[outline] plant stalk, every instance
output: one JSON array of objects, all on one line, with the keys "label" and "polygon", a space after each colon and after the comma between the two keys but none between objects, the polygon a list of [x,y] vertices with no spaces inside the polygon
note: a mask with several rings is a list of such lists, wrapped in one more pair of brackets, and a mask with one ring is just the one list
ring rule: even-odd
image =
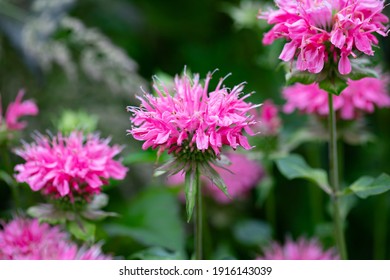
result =
[{"label": "plant stalk", "polygon": [[200,174],[199,169],[197,166],[195,172],[196,196],[197,196],[196,200],[195,227],[195,259],[198,260],[202,260],[203,258],[203,233],[202,212],[202,194],[200,180]]},{"label": "plant stalk", "polygon": [[329,160],[330,178],[333,194],[332,196],[333,212],[334,227],[337,245],[341,259],[346,260],[347,258],[347,253],[344,234],[343,227],[343,223],[340,211],[340,203],[339,198],[337,195],[340,190],[339,184],[338,163],[337,136],[336,123],[335,113],[333,105],[333,95],[330,93],[328,93],[329,117],[329,123],[328,127],[330,136],[329,141]]}]

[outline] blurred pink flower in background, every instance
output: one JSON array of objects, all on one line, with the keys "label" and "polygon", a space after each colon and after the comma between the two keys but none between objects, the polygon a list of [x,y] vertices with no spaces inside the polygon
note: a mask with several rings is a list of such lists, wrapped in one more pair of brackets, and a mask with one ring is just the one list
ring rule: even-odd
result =
[{"label": "blurred pink flower in background", "polygon": [[[334,108],[338,117],[345,120],[350,120],[359,118],[364,113],[373,113],[376,106],[377,108],[390,107],[390,97],[387,89],[389,82],[388,78],[381,79],[371,78],[364,78],[360,80],[348,80],[348,84],[347,88],[343,90],[341,94],[333,97]],[[283,89],[283,96],[286,100],[283,110],[286,113],[291,113],[295,110],[308,114],[314,114],[324,116],[328,116],[328,96],[327,92],[319,88],[318,84],[305,85],[301,84],[296,84]]]},{"label": "blurred pink flower in background", "polygon": [[274,104],[272,100],[265,100],[260,109],[259,113],[255,114],[256,123],[252,127],[253,132],[259,132],[261,136],[272,136],[278,134],[281,127],[281,120],[279,117],[279,112],[278,107]]},{"label": "blurred pink flower in background", "polygon": [[163,85],[159,88],[155,83],[153,87],[158,96],[146,93],[143,98],[139,98],[142,102],[140,108],[129,106],[127,110],[133,113],[131,120],[133,127],[128,131],[136,140],[145,141],[142,148],[146,149],[150,147],[154,149],[158,148],[159,153],[167,149],[169,153],[177,154],[184,150],[213,151],[217,157],[224,145],[230,146],[234,149],[240,146],[246,149],[251,149],[243,130],[251,134],[249,126],[253,121],[253,117],[248,112],[255,106],[243,100],[250,95],[240,96],[244,87],[242,83],[230,90],[221,85],[225,81],[221,78],[215,89],[209,90],[209,84],[212,76],[209,72],[203,86],[200,82],[199,75],[195,74],[192,81],[186,74],[175,77],[173,92]]},{"label": "blurred pink flower in background", "polygon": [[66,233],[61,231],[60,226],[51,226],[45,223],[41,223],[36,219],[15,218],[7,224],[3,224],[3,228],[0,232],[0,259],[5,260],[99,260],[110,259],[112,258],[101,253],[100,246],[95,245],[90,248],[83,247],[79,248],[76,244],[71,241]]},{"label": "blurred pink flower in background", "polygon": [[[11,102],[8,106],[5,115],[5,125],[8,130],[20,130],[24,129],[28,124],[24,121],[20,121],[19,119],[24,116],[34,116],[38,114],[38,108],[34,101],[30,100],[26,100],[22,102],[24,94],[24,90],[20,90],[14,102]],[[2,115],[1,101],[0,104],[0,126],[3,122]]]},{"label": "blurred pink flower in background", "polygon": [[340,258],[334,249],[323,250],[322,246],[318,240],[314,239],[308,240],[304,238],[300,238],[295,243],[292,239],[287,239],[286,243],[282,245],[276,242],[274,242],[268,247],[264,249],[263,256],[256,258],[262,260],[336,260]]},{"label": "blurred pink flower in background", "polygon": [[109,145],[110,139],[101,139],[96,135],[89,134],[85,138],[82,132],[71,132],[70,136],[64,136],[60,133],[56,136],[50,138],[42,135],[36,135],[32,144],[24,143],[23,147],[13,151],[27,162],[15,166],[16,173],[15,177],[18,182],[26,182],[34,192],[41,190],[44,194],[54,196],[55,198],[68,196],[72,201],[75,196],[87,199],[92,195],[100,193],[103,185],[107,184],[107,180],[111,178],[119,180],[124,179],[128,169],[122,165],[120,161],[114,160],[114,157],[121,152],[122,147],[115,145],[111,147]]},{"label": "blurred pink flower in background", "polygon": [[[240,199],[246,197],[253,188],[257,185],[264,175],[264,172],[261,166],[255,161],[248,159],[245,155],[236,153],[229,153],[225,156],[230,160],[231,164],[223,168],[214,165],[214,167],[226,184],[228,192],[232,199],[229,198],[208,179],[202,176],[202,181],[205,188],[204,192],[220,203],[225,204],[232,202],[232,200]],[[167,180],[168,185],[177,185],[184,184],[184,173],[179,173],[168,177]]]},{"label": "blurred pink flower in background", "polygon": [[291,61],[297,57],[297,69],[301,71],[307,70],[312,73],[320,73],[330,58],[338,65],[338,71],[342,74],[349,74],[352,69],[350,57],[355,58],[360,52],[370,56],[374,54],[372,47],[378,44],[378,39],[372,34],[376,33],[386,37],[389,29],[385,24],[389,21],[388,17],[382,13],[385,1],[377,0],[362,1],[358,0],[344,0],[322,1],[312,0],[300,1],[274,0],[279,9],[260,13],[258,18],[267,20],[269,24],[274,25],[270,31],[264,35],[263,43],[267,45],[272,44],[276,38],[284,38],[287,42],[284,46],[279,58],[284,61]]}]

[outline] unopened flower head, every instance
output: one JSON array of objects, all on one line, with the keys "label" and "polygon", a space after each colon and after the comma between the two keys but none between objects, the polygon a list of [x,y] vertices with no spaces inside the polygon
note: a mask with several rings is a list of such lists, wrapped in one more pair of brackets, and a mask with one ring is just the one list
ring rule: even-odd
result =
[{"label": "unopened flower head", "polygon": [[222,85],[224,79],[221,79],[215,89],[209,90],[209,84],[213,74],[208,73],[204,84],[201,83],[197,73],[192,79],[185,74],[181,77],[176,75],[173,91],[163,85],[159,85],[155,83],[153,87],[157,96],[147,93],[141,99],[141,107],[128,107],[128,111],[133,112],[132,122],[133,126],[128,132],[137,140],[144,141],[143,149],[149,148],[158,149],[159,153],[166,150],[182,162],[200,162],[219,157],[223,146],[229,146],[235,149],[240,146],[247,150],[251,148],[243,132],[252,133],[249,127],[254,121],[249,111],[256,106],[244,101],[249,95],[240,96],[245,85],[241,84],[230,90]]},{"label": "unopened flower head", "polygon": [[283,38],[287,41],[279,58],[285,61],[291,61],[296,58],[296,68],[302,71],[306,70],[312,73],[320,73],[326,63],[330,62],[338,65],[339,74],[349,74],[352,69],[350,59],[356,57],[361,53],[372,56],[374,52],[372,47],[377,45],[378,41],[374,34],[376,33],[383,36],[387,36],[389,28],[385,25],[390,20],[382,12],[384,8],[384,1],[378,0],[301,0],[297,1],[275,0],[279,9],[260,13],[259,18],[267,20],[269,24],[275,25],[263,38],[263,44],[272,44],[275,39]]},{"label": "unopened flower head", "polygon": [[[34,101],[28,100],[22,101],[24,95],[24,91],[20,90],[14,102],[11,102],[8,106],[5,115],[5,123],[6,129],[11,130],[20,130],[24,129],[28,124],[24,121],[20,121],[19,119],[24,116],[34,116],[38,114],[38,108]],[[3,124],[1,102],[0,103],[0,126]]]},{"label": "unopened flower head", "polygon": [[103,185],[105,185],[110,178],[119,180],[124,179],[128,169],[119,162],[113,158],[120,153],[122,147],[115,145],[109,146],[110,139],[100,139],[98,135],[90,134],[85,137],[83,133],[75,131],[68,136],[63,136],[60,132],[56,136],[50,137],[42,135],[36,135],[33,143],[29,144],[25,142],[23,147],[13,151],[27,162],[15,166],[16,173],[15,177],[18,182],[24,182],[28,184],[33,191],[41,191],[45,194],[55,198],[64,197],[68,197],[71,201],[76,197],[87,199],[92,195],[100,193]]},{"label": "unopened flower head", "polygon": [[112,259],[108,256],[101,253],[100,246],[96,245],[89,248],[84,247],[78,248],[78,246],[70,240],[68,235],[61,230],[59,226],[51,226],[45,223],[41,223],[36,219],[15,218],[15,219],[3,225],[3,229],[0,232],[0,259],[5,260],[97,260]]},{"label": "unopened flower head", "polygon": [[[255,161],[248,159],[248,157],[243,154],[235,153],[228,153],[226,156],[230,163],[225,169],[217,166],[214,167],[224,181],[226,182],[227,190],[231,198],[229,198],[207,178],[202,178],[202,181],[205,187],[205,193],[212,197],[216,202],[223,204],[227,204],[237,199],[245,198],[249,194],[250,190],[254,188],[264,176],[264,172],[261,166]],[[178,185],[184,183],[184,176],[181,172],[167,178],[167,183],[170,185]]]},{"label": "unopened flower head", "polygon": [[[373,113],[376,107],[381,108],[386,107],[390,107],[390,97],[388,93],[389,78],[385,77],[381,79],[371,78],[364,78],[360,80],[348,80],[348,85],[339,96],[333,96],[333,105],[338,117],[345,120],[350,120],[359,118],[365,113]],[[295,110],[308,114],[313,114],[321,116],[327,116],[329,111],[328,104],[328,92],[319,88],[318,84],[304,85],[298,83],[292,86],[284,88],[283,92],[283,96],[287,101],[283,109],[285,113],[291,113]]]},{"label": "unopened flower head", "polygon": [[265,260],[336,260],[340,258],[334,249],[324,250],[318,240],[314,239],[309,240],[304,238],[300,238],[295,243],[292,239],[287,239],[287,242],[283,245],[276,242],[272,243],[269,247],[264,250],[262,257],[258,257],[258,259]]}]

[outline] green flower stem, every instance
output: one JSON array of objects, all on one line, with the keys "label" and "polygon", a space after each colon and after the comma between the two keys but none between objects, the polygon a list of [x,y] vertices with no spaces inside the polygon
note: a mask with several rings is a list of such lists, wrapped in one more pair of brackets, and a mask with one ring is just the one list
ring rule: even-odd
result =
[{"label": "green flower stem", "polygon": [[343,223],[340,212],[340,203],[339,199],[337,195],[340,190],[339,184],[338,163],[337,136],[335,112],[333,106],[333,95],[330,93],[328,93],[329,117],[329,123],[328,127],[330,136],[329,141],[329,159],[330,179],[333,192],[332,198],[333,210],[333,216],[337,245],[341,259],[347,259],[347,252],[345,242],[343,227]]},{"label": "green flower stem", "polygon": [[200,180],[200,174],[199,169],[200,168],[196,167],[195,173],[195,177],[196,197],[197,195],[196,202],[196,210],[195,216],[196,214],[195,229],[195,256],[196,260],[202,260],[203,258],[203,246],[202,248],[203,235],[202,228],[203,230],[202,217],[202,196]]},{"label": "green flower stem", "polygon": [[[275,196],[275,187],[273,183],[269,191],[268,196],[265,202],[266,216],[266,220],[270,223],[273,228],[276,228],[276,210],[275,203],[276,205]],[[271,176],[273,163],[271,159],[269,157],[269,152],[264,155],[263,163],[263,167],[266,175],[265,174],[266,177]]]},{"label": "green flower stem", "polygon": [[[310,202],[311,216],[313,229],[315,229],[316,225],[323,223],[324,219],[323,214],[323,191],[317,187],[313,187],[312,183],[308,182],[309,186],[310,185],[308,189],[309,193]],[[316,168],[320,167],[321,163],[320,155],[319,150],[321,147],[317,144],[312,143],[306,146],[306,153],[308,161],[310,165]]]},{"label": "green flower stem", "polygon": [[275,199],[275,192],[274,187],[272,187],[265,203],[266,213],[266,218],[273,228],[276,228],[276,218]]}]

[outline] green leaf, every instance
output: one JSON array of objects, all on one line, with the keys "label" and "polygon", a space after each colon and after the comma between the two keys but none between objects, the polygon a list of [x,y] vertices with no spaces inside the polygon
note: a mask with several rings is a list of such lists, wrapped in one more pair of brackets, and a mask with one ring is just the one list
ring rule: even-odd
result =
[{"label": "green leaf", "polygon": [[292,154],[285,157],[280,158],[276,159],[276,163],[279,170],[283,175],[289,179],[302,178],[309,180],[315,183],[322,189],[329,194],[331,193],[331,189],[328,182],[327,175],[325,171],[321,169],[315,169],[310,167],[300,155]]},{"label": "green leaf", "polygon": [[180,161],[175,159],[176,158],[172,158],[168,160],[165,163],[159,167],[155,169],[153,176],[156,177],[166,174],[169,176],[173,175],[181,171],[186,169],[185,166],[187,166]]},{"label": "green leaf", "polygon": [[244,220],[240,221],[234,226],[233,230],[234,238],[242,244],[248,246],[259,246],[268,243],[272,236],[272,230],[269,224],[262,221],[257,220],[253,220],[247,219],[249,220]]},{"label": "green leaf", "polygon": [[198,167],[195,167],[185,173],[185,192],[186,204],[187,222],[189,222],[191,218],[195,204],[196,198],[197,188],[200,187],[199,184],[200,176],[196,169]]},{"label": "green leaf", "polygon": [[95,238],[95,234],[96,226],[93,224],[79,219],[76,221],[72,221],[67,224],[67,227],[70,233],[78,239],[87,242],[94,242]]},{"label": "green leaf", "polygon": [[130,259],[149,260],[182,260],[186,258],[179,252],[172,252],[160,247],[152,247],[147,249],[146,249],[136,253],[130,256]]},{"label": "green leaf", "polygon": [[345,78],[341,78],[341,77],[337,75],[336,77],[325,79],[319,82],[319,87],[329,93],[331,93],[335,95],[340,95],[343,90],[347,87],[347,82]]},{"label": "green leaf", "polygon": [[111,212],[106,212],[100,209],[107,205],[109,200],[108,195],[101,193],[102,194],[95,195],[91,202],[87,205],[85,209],[81,212],[81,216],[89,220],[101,220],[108,217],[117,217],[118,215],[117,213]]},{"label": "green leaf", "polygon": [[306,84],[306,85],[314,83],[318,80],[318,75],[313,74],[306,71],[301,71],[294,68],[295,69],[287,69],[285,77],[287,86],[292,85],[296,83]]},{"label": "green leaf", "polygon": [[389,190],[390,190],[390,177],[387,173],[382,173],[378,178],[374,178],[367,176],[361,177],[348,188],[344,192],[344,194],[350,194],[351,192],[363,199],[364,199],[370,196],[381,194]]},{"label": "green leaf", "polygon": [[[210,164],[206,163],[201,163],[203,164],[200,164],[200,173],[210,179],[215,186],[219,189],[229,198],[231,198],[228,192],[227,187],[221,176],[215,170]],[[230,172],[228,168],[228,166],[226,167],[222,166],[224,165],[219,165],[215,164],[217,166],[226,170]]]},{"label": "green leaf", "polygon": [[66,222],[67,221],[71,221],[75,219],[75,213],[69,211],[65,211],[57,208],[52,204],[38,204],[40,205],[33,206],[27,209],[27,214],[42,221],[52,224],[61,224]]},{"label": "green leaf", "polygon": [[180,215],[179,202],[177,196],[168,189],[164,188],[149,188],[136,196],[133,200],[129,202],[127,208],[120,211],[121,216],[116,219],[116,223],[106,224],[105,228],[108,234],[113,237],[117,236],[128,237],[148,246],[153,246],[162,247],[174,251],[184,252],[185,240],[183,226]]}]

